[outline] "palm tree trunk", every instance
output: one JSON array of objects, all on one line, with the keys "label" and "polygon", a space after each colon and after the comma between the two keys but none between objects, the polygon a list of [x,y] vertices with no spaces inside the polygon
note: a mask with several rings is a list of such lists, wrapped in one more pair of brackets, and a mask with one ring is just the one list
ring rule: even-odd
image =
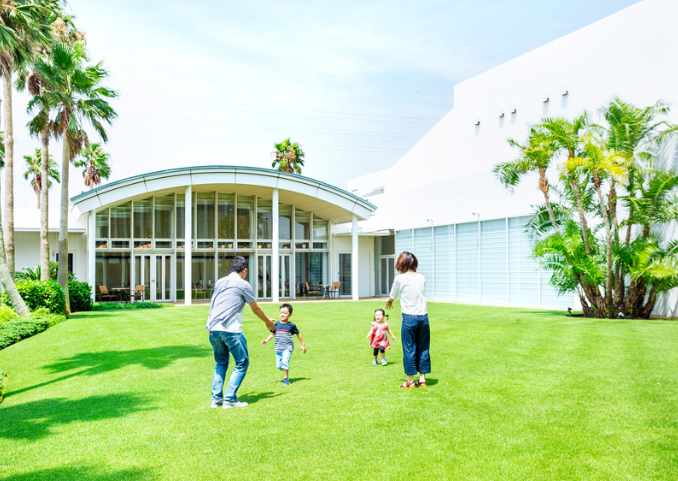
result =
[{"label": "palm tree trunk", "polygon": [[41,141],[41,151],[42,155],[41,162],[41,173],[42,179],[46,179],[42,184],[40,195],[41,199],[40,206],[41,211],[40,226],[40,254],[41,280],[50,280],[50,268],[49,264],[50,260],[49,255],[50,255],[48,231],[49,225],[49,176],[49,132],[47,127],[40,133]]},{"label": "palm tree trunk", "polygon": [[68,288],[68,204],[70,153],[70,148],[67,137],[68,133],[63,136],[63,152],[61,182],[61,211],[59,241],[59,256],[57,281],[64,291],[66,304],[65,307],[65,314],[70,315],[70,302]]},{"label": "palm tree trunk", "polygon": [[540,175],[539,186],[543,193],[548,213],[553,226],[556,233],[559,233],[559,229],[553,210],[552,206],[550,201],[549,192],[548,180],[545,174],[545,169],[541,168],[539,170]]},{"label": "palm tree trunk", "polygon": [[14,199],[13,195],[14,191],[13,186],[14,175],[13,170],[13,128],[12,105],[12,77],[11,72],[6,71],[3,75],[4,105],[5,127],[4,125],[5,141],[5,188],[4,211],[4,225],[5,245],[7,264],[12,279],[15,271],[14,224]]},{"label": "palm tree trunk", "polygon": [[571,183],[573,191],[577,202],[577,206],[580,219],[580,223],[582,231],[583,239],[585,250],[588,255],[591,255],[591,250],[589,242],[589,231],[586,220],[580,193],[579,188],[574,174],[571,179]]},{"label": "palm tree trunk", "polygon": [[[17,289],[7,263],[4,242],[4,238],[2,224],[2,219],[0,218],[0,281],[7,292],[10,302],[20,316],[28,316],[30,313],[24,301],[21,297]],[[0,210],[0,217],[3,216]]]},{"label": "palm tree trunk", "polygon": [[601,209],[605,223],[606,233],[606,240],[607,248],[606,257],[607,261],[606,272],[606,285],[605,289],[606,295],[607,317],[612,316],[612,304],[613,300],[612,295],[612,236],[610,220],[601,190],[601,182],[597,168],[594,171],[594,186],[599,198]]}]

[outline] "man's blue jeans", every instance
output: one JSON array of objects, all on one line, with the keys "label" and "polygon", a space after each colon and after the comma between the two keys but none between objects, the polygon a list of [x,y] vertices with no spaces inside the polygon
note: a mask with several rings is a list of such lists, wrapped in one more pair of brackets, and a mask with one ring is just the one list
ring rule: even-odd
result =
[{"label": "man's blue jeans", "polygon": [[[224,401],[233,402],[237,401],[237,392],[245,376],[249,365],[249,357],[246,339],[243,333],[232,333],[220,331],[211,331],[209,335],[209,340],[213,347],[215,360],[216,364],[212,384],[212,402],[220,402]],[[235,364],[225,393],[223,393],[223,386],[225,377],[229,362],[229,352],[233,357]]]}]

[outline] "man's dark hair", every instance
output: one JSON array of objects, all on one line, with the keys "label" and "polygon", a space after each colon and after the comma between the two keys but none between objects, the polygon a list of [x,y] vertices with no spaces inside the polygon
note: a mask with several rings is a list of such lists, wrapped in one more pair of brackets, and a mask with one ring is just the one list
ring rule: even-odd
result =
[{"label": "man's dark hair", "polygon": [[247,261],[244,257],[240,256],[236,256],[232,261],[230,267],[230,271],[233,272],[240,273],[245,269],[249,267]]},{"label": "man's dark hair", "polygon": [[283,303],[280,307],[280,309],[285,308],[287,308],[290,315],[292,314],[293,310],[293,308],[291,304],[287,303]]}]

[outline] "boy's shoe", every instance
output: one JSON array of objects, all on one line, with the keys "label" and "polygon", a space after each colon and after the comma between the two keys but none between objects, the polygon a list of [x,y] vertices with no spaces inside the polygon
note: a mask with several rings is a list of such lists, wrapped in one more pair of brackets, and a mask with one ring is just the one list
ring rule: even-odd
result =
[{"label": "boy's shoe", "polygon": [[373,360],[372,365],[378,365],[378,361],[377,360]]},{"label": "boy's shoe", "polygon": [[225,409],[243,407],[245,407],[249,404],[246,402],[237,401],[232,401],[234,402],[224,400],[222,408]]},{"label": "boy's shoe", "polygon": [[387,366],[387,362],[386,359],[382,359],[381,362],[381,364],[385,366],[386,364]]},{"label": "boy's shoe", "polygon": [[222,403],[223,402],[214,402],[213,400],[210,407],[212,408],[216,408],[221,407]]},{"label": "boy's shoe", "polygon": [[284,378],[283,381],[283,385],[285,386],[289,386],[290,384],[290,382],[288,378]]}]

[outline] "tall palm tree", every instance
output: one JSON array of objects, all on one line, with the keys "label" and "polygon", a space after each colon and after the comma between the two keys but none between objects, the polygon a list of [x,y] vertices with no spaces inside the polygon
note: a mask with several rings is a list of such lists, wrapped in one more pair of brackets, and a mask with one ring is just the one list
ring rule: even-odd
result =
[{"label": "tall palm tree", "polygon": [[537,172],[539,176],[539,187],[544,197],[547,209],[554,231],[558,233],[559,229],[553,209],[552,203],[550,198],[549,183],[547,176],[547,170],[550,166],[557,153],[558,146],[551,137],[536,127],[532,127],[527,141],[521,144],[512,139],[507,139],[510,145],[519,149],[520,153],[519,157],[512,161],[498,164],[493,170],[500,182],[506,187],[511,188],[519,184],[526,175],[533,172]]},{"label": "tall palm tree", "polygon": [[55,136],[63,141],[63,151],[61,179],[61,210],[59,244],[59,259],[58,282],[62,287],[66,295],[66,313],[70,313],[70,302],[68,292],[68,205],[69,199],[68,188],[70,164],[83,147],[89,144],[85,123],[89,123],[104,142],[108,139],[104,124],[110,124],[117,116],[116,111],[108,104],[108,99],[118,97],[116,92],[102,85],[108,75],[101,62],[91,66],[85,66],[86,56],[83,44],[58,42],[53,48],[49,57],[36,63],[36,73],[46,82],[41,96],[54,113]]},{"label": "tall palm tree", "polygon": [[[20,71],[15,85],[18,90],[28,89],[33,98],[28,107],[28,113],[35,113],[34,117],[27,124],[30,134],[40,139],[42,155],[41,174],[43,178],[49,175],[50,162],[49,147],[50,135],[57,130],[54,121],[50,117],[50,107],[46,98],[40,95],[47,84],[38,74],[35,68],[35,63],[40,58],[50,54],[50,50],[45,50],[41,55],[37,56],[28,68]],[[54,41],[61,41],[69,43],[81,42],[85,45],[85,36],[76,27],[74,23],[74,16],[68,15],[62,11],[58,0],[50,0],[53,2],[49,10],[57,17],[51,24],[51,29]],[[49,218],[49,197],[47,189],[41,192],[41,204],[40,261],[42,280],[49,280],[50,251],[48,234]]]},{"label": "tall palm tree", "polygon": [[29,63],[37,50],[48,44],[50,37],[49,26],[43,23],[47,17],[45,7],[30,0],[0,1],[0,73],[3,78],[3,82],[5,149],[6,154],[5,163],[5,195],[4,202],[5,216],[3,228],[5,229],[5,243],[8,267],[12,276],[14,275],[14,181],[12,91],[12,79],[14,72]]},{"label": "tall palm tree", "polygon": [[[43,190],[42,159],[41,149],[36,148],[33,156],[23,156],[27,164],[27,169],[24,173],[24,177],[26,180],[30,180],[31,185],[36,193],[37,197],[37,206],[39,210],[41,207],[41,199]],[[52,183],[50,179],[52,179],[59,183],[59,174],[56,163],[50,155],[49,159],[49,163],[47,189],[51,188]]]},{"label": "tall palm tree", "polygon": [[274,144],[275,150],[271,153],[275,157],[272,163],[272,168],[285,172],[301,174],[301,169],[304,165],[304,158],[305,154],[298,143],[291,143],[290,138],[286,138],[283,142]]},{"label": "tall palm tree", "polygon": [[97,185],[101,184],[102,179],[109,179],[111,172],[111,168],[108,163],[109,154],[103,151],[101,143],[94,143],[84,147],[81,152],[82,160],[75,162],[73,166],[80,167],[84,167],[83,172],[84,183],[92,189]]}]

